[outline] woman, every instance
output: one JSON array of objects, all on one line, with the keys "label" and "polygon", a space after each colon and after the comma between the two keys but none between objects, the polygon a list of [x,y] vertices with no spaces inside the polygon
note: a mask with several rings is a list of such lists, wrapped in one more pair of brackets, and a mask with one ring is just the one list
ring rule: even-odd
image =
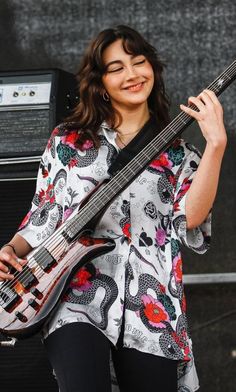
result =
[{"label": "woman", "polygon": [[[188,335],[182,277],[181,242],[199,253],[204,253],[209,246],[210,226],[210,212],[216,195],[221,163],[226,145],[226,136],[221,105],[213,92],[205,89],[199,96],[189,98],[189,104],[194,104],[198,110],[181,105],[182,110],[197,120],[206,142],[205,150],[201,159],[195,148],[181,140],[176,141],[147,167],[110,205],[97,226],[94,235],[113,238],[117,247],[111,252],[92,260],[76,273],[54,316],[45,328],[45,345],[59,384],[60,392],[77,391],[111,391],[109,360],[111,351],[119,387],[122,392],[153,390],[175,392],[179,386],[196,390],[191,342]],[[18,233],[0,251],[0,280],[14,279],[9,270],[10,265],[20,271],[26,261],[19,260],[51,234],[61,223],[77,210],[82,200],[99,182],[108,177],[108,169],[119,151],[127,146],[149,120],[156,121],[158,129],[163,128],[169,121],[169,108],[162,77],[163,66],[154,49],[134,30],[126,26],[118,26],[101,32],[88,48],[79,71],[80,102],[70,120],[55,129],[43,154],[38,176],[37,187],[30,211],[24,220]]]}]

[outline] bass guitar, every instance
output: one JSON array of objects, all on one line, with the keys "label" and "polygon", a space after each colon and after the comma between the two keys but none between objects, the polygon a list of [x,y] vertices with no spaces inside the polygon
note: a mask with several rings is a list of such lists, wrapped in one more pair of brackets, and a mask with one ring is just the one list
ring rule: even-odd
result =
[{"label": "bass guitar", "polygon": [[[149,163],[167,148],[183,131],[194,119],[182,111],[173,121],[160,132],[149,142],[120,170],[119,168],[113,173],[108,181],[99,185],[82,204],[77,214],[65,222],[46,240],[38,247],[28,254],[27,258],[28,262],[21,272],[15,272],[13,280],[2,283],[0,287],[0,332],[11,339],[1,345],[13,345],[16,339],[26,338],[38,332],[54,311],[76,270],[80,268],[90,259],[110,251],[115,248],[115,242],[108,238],[93,238],[92,233],[96,224],[112,201],[147,167]],[[236,60],[207,87],[218,95],[228,87],[236,77]],[[197,108],[192,105],[190,107],[196,110]]]}]

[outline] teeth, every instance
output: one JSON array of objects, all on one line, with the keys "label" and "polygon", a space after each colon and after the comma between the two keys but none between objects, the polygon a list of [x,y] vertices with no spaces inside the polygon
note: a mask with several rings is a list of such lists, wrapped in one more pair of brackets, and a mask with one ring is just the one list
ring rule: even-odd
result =
[{"label": "teeth", "polygon": [[131,86],[127,89],[132,90],[136,90],[140,88],[142,84],[143,83],[140,83],[133,86]]}]

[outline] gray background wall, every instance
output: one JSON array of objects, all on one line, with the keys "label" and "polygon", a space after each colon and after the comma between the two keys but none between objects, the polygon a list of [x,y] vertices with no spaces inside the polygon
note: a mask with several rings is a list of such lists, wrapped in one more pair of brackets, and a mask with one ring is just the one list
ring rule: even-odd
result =
[{"label": "gray background wall", "polygon": [[[227,66],[235,60],[236,50],[236,2],[228,0],[201,0],[197,1],[163,0],[137,0],[133,1],[117,0],[0,0],[0,70],[13,70],[58,67],[71,72],[76,71],[83,52],[90,40],[102,29],[119,24],[127,24],[139,30],[159,51],[167,66],[165,78],[168,92],[171,99],[173,116],[179,112],[178,105],[182,102],[186,102],[188,96],[197,94],[222,72]],[[221,99],[225,112],[225,121],[228,134],[228,145],[224,160],[218,193],[214,208],[212,249],[207,254],[201,257],[185,251],[185,272],[190,273],[217,272],[235,272],[236,256],[235,244],[236,226],[236,113],[236,82],[226,90]],[[232,332],[232,324],[235,320],[235,315],[231,315],[229,319],[217,322],[211,327],[194,332],[198,343],[196,352],[199,357],[201,378],[203,383],[202,391],[221,391],[223,386],[230,391],[236,391],[236,378],[231,383],[218,374],[218,379],[214,381],[206,373],[206,368],[211,362],[211,357],[214,352],[213,346],[207,348],[203,338],[209,333],[215,336],[214,343],[224,345],[225,336],[218,336],[226,327],[228,344],[226,352],[217,354],[222,360],[217,363],[217,368],[228,362],[228,368],[235,372],[235,362],[231,355],[232,344],[236,344]],[[232,310],[234,306],[234,286],[223,288],[215,285],[214,290],[205,288],[188,289],[191,321],[196,328],[202,323]],[[184,133],[184,138],[192,142],[203,151],[204,141],[197,126],[194,125]],[[209,307],[210,311],[206,310],[205,305]]]}]

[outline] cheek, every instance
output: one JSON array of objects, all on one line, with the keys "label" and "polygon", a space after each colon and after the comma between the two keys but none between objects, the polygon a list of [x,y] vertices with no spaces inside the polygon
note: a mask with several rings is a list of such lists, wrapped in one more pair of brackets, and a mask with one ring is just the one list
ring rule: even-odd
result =
[{"label": "cheek", "polygon": [[111,95],[120,87],[120,82],[119,77],[117,74],[116,77],[111,77],[109,76],[105,77],[102,79],[103,85],[107,92]]},{"label": "cheek", "polygon": [[150,67],[151,68],[147,70],[145,75],[146,77],[149,81],[150,90],[152,90],[152,89],[154,85],[154,74],[152,68]]},{"label": "cheek", "polygon": [[146,77],[152,81],[153,81],[154,84],[154,75],[153,70],[151,66],[152,65],[149,65],[146,70]]}]

